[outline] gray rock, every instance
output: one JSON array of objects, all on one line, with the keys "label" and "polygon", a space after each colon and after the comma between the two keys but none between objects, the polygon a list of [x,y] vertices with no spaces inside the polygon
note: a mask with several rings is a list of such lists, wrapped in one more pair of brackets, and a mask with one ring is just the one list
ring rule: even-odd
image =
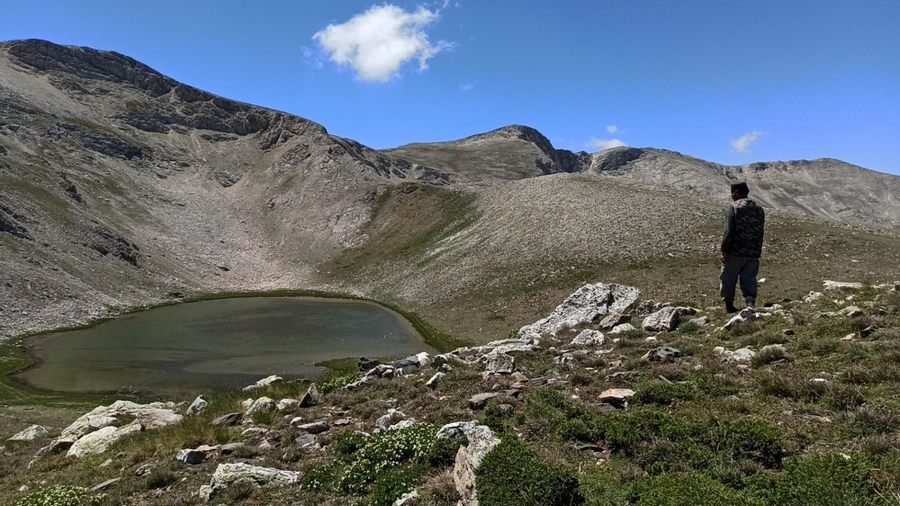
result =
[{"label": "gray rock", "polygon": [[391,426],[401,421],[405,420],[408,417],[402,412],[393,408],[390,408],[385,415],[382,416],[377,419],[375,425],[377,429],[386,430]]},{"label": "gray rock", "polygon": [[698,327],[704,327],[709,324],[710,320],[708,316],[702,316],[702,317],[690,319],[687,323],[694,325]]},{"label": "gray rock", "polygon": [[48,429],[40,425],[32,425],[7,439],[7,441],[13,442],[22,441],[20,442],[28,441],[32,441],[39,438],[45,437],[48,433]]},{"label": "gray rock", "polygon": [[275,411],[276,407],[276,403],[274,399],[267,397],[263,396],[254,400],[250,406],[247,410],[247,414],[250,415],[257,413],[268,412]]},{"label": "gray rock", "polygon": [[93,419],[95,424],[106,417],[130,421],[136,419],[144,429],[154,429],[180,422],[183,416],[175,412],[177,405],[172,402],[157,402],[146,404],[140,404],[129,401],[119,400],[108,406],[99,406],[80,417],[62,431],[62,436],[78,438],[92,431],[91,420]]},{"label": "gray rock", "polygon": [[303,408],[315,406],[321,403],[321,395],[318,390],[315,383],[311,383],[305,393],[302,397],[299,404],[301,408]]},{"label": "gray rock", "polygon": [[659,347],[647,352],[646,354],[642,356],[642,359],[652,362],[663,362],[681,356],[681,352],[677,348],[665,346]]},{"label": "gray rock", "polygon": [[473,421],[468,421],[466,422],[454,422],[446,424],[439,429],[436,434],[437,438],[449,439],[462,438],[478,424]]},{"label": "gray rock", "polygon": [[670,306],[666,306],[651,314],[644,319],[642,323],[642,327],[645,331],[658,332],[665,332],[674,330],[677,325],[679,317],[681,313],[680,308]]},{"label": "gray rock", "polygon": [[442,372],[437,372],[426,382],[426,386],[433,389],[437,387],[438,383],[444,378],[446,374]]},{"label": "gray rock", "polygon": [[619,408],[627,408],[628,404],[628,399],[636,393],[630,389],[614,388],[612,389],[608,389],[600,393],[598,397],[599,402],[606,403]]},{"label": "gray rock", "polygon": [[186,410],[186,415],[195,415],[200,413],[206,410],[208,406],[208,402],[202,398],[202,395],[198,395],[191,403]]},{"label": "gray rock", "polygon": [[534,336],[540,337],[547,336],[554,336],[565,330],[598,323],[606,316],[612,314],[625,314],[636,305],[639,299],[640,292],[637,288],[614,284],[597,283],[584,286],[572,294],[548,316],[530,325],[522,327],[518,333],[518,337],[523,338]]},{"label": "gray rock", "polygon": [[90,492],[99,492],[107,489],[111,487],[123,479],[120,477],[115,477],[117,478],[112,478],[104,481],[90,488]]},{"label": "gray rock", "polygon": [[306,434],[295,438],[295,443],[298,447],[303,448],[316,444],[317,440],[315,434]]},{"label": "gray rock", "polygon": [[628,333],[633,332],[639,330],[631,324],[626,322],[615,326],[607,334],[610,336],[617,336]]},{"label": "gray rock", "polygon": [[243,414],[239,412],[232,412],[234,413],[229,413],[216,418],[211,422],[212,425],[231,426],[239,425],[243,417]]},{"label": "gray rock", "polygon": [[285,398],[279,400],[276,405],[276,410],[280,413],[292,413],[298,410],[301,405],[301,401],[295,399],[289,398]]},{"label": "gray rock", "polygon": [[460,505],[465,506],[477,506],[478,502],[476,486],[476,471],[480,466],[483,459],[500,441],[486,425],[474,425],[466,428],[465,435],[468,441],[467,445],[459,448],[455,460],[452,474],[455,486],[460,498]]},{"label": "gray rock", "polygon": [[419,495],[417,491],[413,490],[403,495],[391,504],[394,506],[417,506],[420,504]]},{"label": "gray rock", "polygon": [[140,432],[142,428],[140,423],[135,422],[123,427],[118,427],[108,426],[83,436],[73,443],[67,452],[67,456],[71,457],[80,458],[88,455],[99,454],[105,452],[109,446],[123,437],[129,434]]},{"label": "gray rock", "polygon": [[864,313],[862,309],[857,306],[847,306],[839,311],[838,313],[846,317],[851,318],[856,318],[862,316]]},{"label": "gray rock", "polygon": [[244,463],[220,463],[212,476],[209,485],[201,488],[199,495],[207,501],[223,490],[236,483],[246,483],[258,488],[265,487],[278,487],[290,485],[297,483],[301,476],[299,472],[282,470],[256,466]]},{"label": "gray rock", "polygon": [[584,347],[588,348],[593,347],[597,347],[603,345],[605,338],[602,332],[594,330],[584,329],[571,341],[570,346],[577,347]]},{"label": "gray rock", "polygon": [[505,353],[491,353],[485,356],[486,364],[486,372],[497,374],[511,374],[515,368],[515,358]]},{"label": "gray rock", "polygon": [[749,348],[745,347],[732,351],[726,351],[723,353],[726,362],[731,363],[746,363],[751,361],[756,354],[754,351]]},{"label": "gray rock", "polygon": [[255,383],[247,386],[242,389],[245,391],[250,391],[258,389],[265,388],[279,382],[283,381],[282,377],[275,375],[271,375],[259,380]]},{"label": "gray rock", "polygon": [[498,393],[489,392],[491,393],[481,393],[473,395],[470,399],[468,403],[470,409],[474,410],[478,410],[483,409],[486,405],[488,401],[498,396]]},{"label": "gray rock", "polygon": [[299,425],[296,426],[297,429],[303,431],[313,434],[317,434],[325,432],[329,430],[330,426],[327,420],[319,420],[317,421]]},{"label": "gray rock", "polygon": [[209,456],[218,450],[217,446],[201,445],[196,448],[190,449],[183,449],[179,451],[175,458],[180,462],[189,465],[197,465],[203,462]]},{"label": "gray rock", "polygon": [[823,285],[825,290],[839,290],[854,291],[862,289],[865,286],[861,283],[857,282],[843,282],[828,280],[824,280]]},{"label": "gray rock", "polygon": [[726,330],[755,321],[761,318],[761,313],[756,312],[753,308],[747,308],[743,309],[736,315],[729,320],[722,328]]},{"label": "gray rock", "polygon": [[230,455],[239,449],[244,447],[247,443],[239,442],[230,443],[226,444],[220,446],[219,451],[220,455]]}]

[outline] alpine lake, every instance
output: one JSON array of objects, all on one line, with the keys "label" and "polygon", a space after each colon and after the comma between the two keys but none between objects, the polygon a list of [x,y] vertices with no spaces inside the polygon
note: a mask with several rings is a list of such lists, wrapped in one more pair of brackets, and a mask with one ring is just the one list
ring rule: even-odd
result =
[{"label": "alpine lake", "polygon": [[327,370],[316,363],[347,357],[403,357],[431,349],[407,319],[395,312],[371,301],[305,297],[239,297],[177,304],[131,313],[88,328],[37,335],[25,341],[36,364],[13,376],[15,380],[41,390],[60,392],[129,392],[158,395],[187,396],[206,391],[239,388],[274,373],[288,379],[314,379]]}]

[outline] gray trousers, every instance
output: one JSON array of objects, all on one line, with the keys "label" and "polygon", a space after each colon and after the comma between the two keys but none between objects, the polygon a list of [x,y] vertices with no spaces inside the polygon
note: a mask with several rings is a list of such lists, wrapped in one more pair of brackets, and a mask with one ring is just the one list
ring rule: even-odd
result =
[{"label": "gray trousers", "polygon": [[759,268],[759,259],[736,256],[730,256],[723,265],[720,277],[720,294],[726,303],[734,303],[736,284],[739,280],[740,286],[746,303],[749,307],[755,305],[757,294],[757,276]]}]

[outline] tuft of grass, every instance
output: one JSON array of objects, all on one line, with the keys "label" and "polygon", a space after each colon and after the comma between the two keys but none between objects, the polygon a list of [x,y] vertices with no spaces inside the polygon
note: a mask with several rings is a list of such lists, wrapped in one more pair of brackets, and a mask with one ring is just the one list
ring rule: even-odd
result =
[{"label": "tuft of grass", "polygon": [[505,435],[499,444],[486,455],[476,473],[476,481],[479,503],[485,506],[507,506],[513,504],[525,506],[564,506],[583,503],[577,480],[571,472],[564,468],[542,461],[534,451],[513,435]]}]

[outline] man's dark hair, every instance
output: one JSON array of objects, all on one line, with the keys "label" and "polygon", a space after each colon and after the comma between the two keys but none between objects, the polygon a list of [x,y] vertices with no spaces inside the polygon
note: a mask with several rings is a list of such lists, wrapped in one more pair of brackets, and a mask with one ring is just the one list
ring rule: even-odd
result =
[{"label": "man's dark hair", "polygon": [[749,195],[749,189],[746,182],[738,182],[740,183],[735,183],[731,185],[731,191],[737,193],[741,195]]}]

